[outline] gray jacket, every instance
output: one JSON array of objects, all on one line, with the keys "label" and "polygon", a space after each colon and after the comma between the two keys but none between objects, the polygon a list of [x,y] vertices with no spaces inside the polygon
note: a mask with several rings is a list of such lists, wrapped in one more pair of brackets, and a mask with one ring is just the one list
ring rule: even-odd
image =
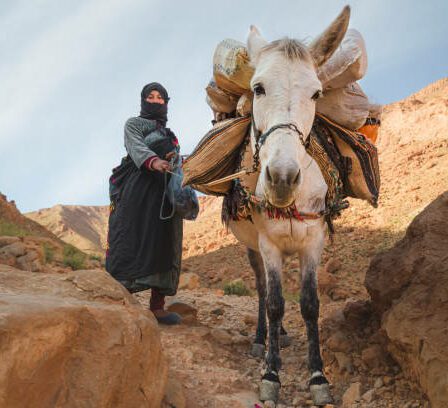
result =
[{"label": "gray jacket", "polygon": [[159,138],[164,138],[166,137],[162,130],[163,129],[157,129],[157,122],[154,120],[145,119],[140,117],[132,117],[126,121],[124,128],[124,142],[126,150],[138,168],[140,168],[147,159],[157,154],[149,148],[150,142],[154,142]]}]

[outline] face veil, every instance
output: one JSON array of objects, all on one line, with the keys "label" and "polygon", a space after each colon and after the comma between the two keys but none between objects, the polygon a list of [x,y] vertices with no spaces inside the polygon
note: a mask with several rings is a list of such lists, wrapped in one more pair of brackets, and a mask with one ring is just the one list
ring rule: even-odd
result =
[{"label": "face veil", "polygon": [[[153,120],[157,121],[164,126],[166,126],[167,120],[168,103],[169,99],[170,99],[166,90],[161,84],[154,82],[144,86],[141,93],[141,106],[140,117],[147,119]],[[155,103],[150,103],[146,101],[146,99],[150,93],[155,90],[158,91],[166,103],[163,104]]]}]

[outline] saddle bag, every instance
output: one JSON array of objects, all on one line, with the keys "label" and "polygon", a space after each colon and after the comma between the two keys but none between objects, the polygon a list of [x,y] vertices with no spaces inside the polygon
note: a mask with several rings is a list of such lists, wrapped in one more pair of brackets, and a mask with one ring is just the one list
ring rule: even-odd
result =
[{"label": "saddle bag", "polygon": [[205,194],[214,195],[224,195],[231,189],[231,180],[211,186],[206,185],[211,182],[232,174],[238,165],[240,156],[240,149],[249,130],[251,121],[249,116],[245,116],[224,120],[215,124],[213,128],[203,137],[194,150],[184,162],[183,166],[184,178],[183,185],[190,185],[195,189]]},{"label": "saddle bag", "polygon": [[320,114],[317,113],[314,126],[318,132],[323,132],[326,137],[332,140],[340,156],[337,165],[343,183],[345,195],[352,197],[366,200],[376,208],[379,195],[380,183],[380,178],[378,158],[378,153],[375,145],[362,134],[358,132],[351,131],[342,127]]}]

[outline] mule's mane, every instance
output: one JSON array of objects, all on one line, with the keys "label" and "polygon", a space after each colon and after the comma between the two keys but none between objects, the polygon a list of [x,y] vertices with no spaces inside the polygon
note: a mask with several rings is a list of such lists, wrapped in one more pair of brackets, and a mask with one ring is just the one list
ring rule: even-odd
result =
[{"label": "mule's mane", "polygon": [[282,53],[285,57],[292,61],[297,60],[301,60],[311,62],[313,61],[312,57],[306,46],[298,40],[285,37],[281,39],[273,41],[262,48],[262,51],[278,51]]}]

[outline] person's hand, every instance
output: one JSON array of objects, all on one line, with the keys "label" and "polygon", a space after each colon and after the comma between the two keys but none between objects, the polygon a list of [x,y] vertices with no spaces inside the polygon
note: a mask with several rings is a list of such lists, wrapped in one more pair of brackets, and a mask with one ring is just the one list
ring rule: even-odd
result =
[{"label": "person's hand", "polygon": [[171,166],[169,162],[165,160],[158,158],[157,158],[153,160],[151,164],[152,169],[160,172],[165,173],[167,170],[171,170]]},{"label": "person's hand", "polygon": [[167,153],[165,157],[165,159],[169,161],[170,160],[176,155],[176,152],[172,151],[172,152]]}]

